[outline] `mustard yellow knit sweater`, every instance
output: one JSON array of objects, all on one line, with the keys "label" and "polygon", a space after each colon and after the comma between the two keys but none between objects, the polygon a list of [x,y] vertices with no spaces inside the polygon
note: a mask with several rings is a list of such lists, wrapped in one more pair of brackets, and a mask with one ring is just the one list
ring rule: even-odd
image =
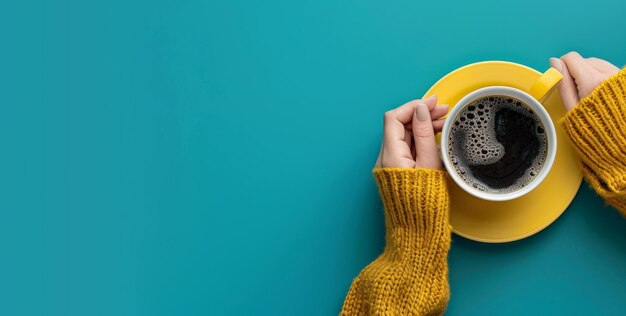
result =
[{"label": "mustard yellow knit sweater", "polygon": [[[373,171],[385,209],[386,245],[383,253],[355,278],[346,297],[341,315],[439,315],[444,313],[449,297],[447,257],[451,239],[448,221],[448,194],[444,171],[424,169],[377,168]],[[565,116],[561,122],[582,157],[582,168],[586,179],[599,195],[626,216],[626,69],[604,82]]]},{"label": "mustard yellow knit sweater", "polygon": [[582,161],[583,172],[587,181],[604,200],[626,216],[626,68],[604,82],[588,96],[580,101],[578,105],[563,118],[562,123],[572,142],[579,151]]}]

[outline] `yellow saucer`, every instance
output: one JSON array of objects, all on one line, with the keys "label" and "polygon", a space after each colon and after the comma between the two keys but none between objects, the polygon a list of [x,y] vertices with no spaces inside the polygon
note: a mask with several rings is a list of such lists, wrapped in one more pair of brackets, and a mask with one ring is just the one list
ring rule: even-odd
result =
[{"label": "yellow saucer", "polygon": [[[533,235],[548,226],[562,214],[575,196],[582,181],[582,173],[579,166],[579,159],[566,134],[558,121],[565,113],[559,93],[550,94],[543,103],[555,125],[557,136],[557,151],[553,166],[548,175],[538,187],[526,195],[510,201],[496,202],[481,200],[465,192],[450,179],[449,183],[451,204],[450,213],[450,222],[453,232],[466,238],[482,242],[497,243],[514,241]],[[500,61],[489,61],[471,64],[460,68],[446,75],[431,87],[425,95],[438,95],[440,103],[448,104],[452,107],[465,95],[477,89],[494,85],[514,87],[528,92],[533,83],[537,81],[541,73],[531,68],[519,64]]]}]

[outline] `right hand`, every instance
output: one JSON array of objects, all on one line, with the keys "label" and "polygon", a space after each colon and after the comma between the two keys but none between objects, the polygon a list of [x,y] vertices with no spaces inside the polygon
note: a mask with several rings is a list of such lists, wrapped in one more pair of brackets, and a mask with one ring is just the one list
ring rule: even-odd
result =
[{"label": "right hand", "polygon": [[577,105],[581,99],[587,96],[604,81],[619,72],[620,69],[607,61],[593,57],[584,59],[578,52],[570,52],[559,59],[555,58],[550,59],[551,66],[562,73],[563,78],[559,85],[559,89],[566,111],[569,111]]}]

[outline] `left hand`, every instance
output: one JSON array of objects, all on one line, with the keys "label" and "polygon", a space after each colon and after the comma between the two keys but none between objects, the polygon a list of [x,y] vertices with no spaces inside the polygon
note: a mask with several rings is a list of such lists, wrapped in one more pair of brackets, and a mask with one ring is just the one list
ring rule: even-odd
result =
[{"label": "left hand", "polygon": [[420,168],[443,169],[443,164],[440,158],[435,138],[435,134],[441,131],[444,121],[443,117],[448,111],[449,105],[437,105],[437,96],[432,96],[421,100],[414,100],[384,114],[384,128],[382,145],[375,167],[392,168]]}]

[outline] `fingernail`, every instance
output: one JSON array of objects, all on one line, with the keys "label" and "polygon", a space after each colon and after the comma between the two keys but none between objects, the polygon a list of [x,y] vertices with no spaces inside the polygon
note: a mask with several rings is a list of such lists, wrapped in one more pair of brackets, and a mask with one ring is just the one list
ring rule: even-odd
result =
[{"label": "fingernail", "polygon": [[417,104],[416,113],[416,114],[418,121],[426,121],[430,119],[429,109],[428,108],[426,104],[420,102],[420,103]]},{"label": "fingernail", "polygon": [[557,58],[550,58],[550,65],[554,68],[558,70],[560,72],[562,72],[562,65],[561,61]]}]

